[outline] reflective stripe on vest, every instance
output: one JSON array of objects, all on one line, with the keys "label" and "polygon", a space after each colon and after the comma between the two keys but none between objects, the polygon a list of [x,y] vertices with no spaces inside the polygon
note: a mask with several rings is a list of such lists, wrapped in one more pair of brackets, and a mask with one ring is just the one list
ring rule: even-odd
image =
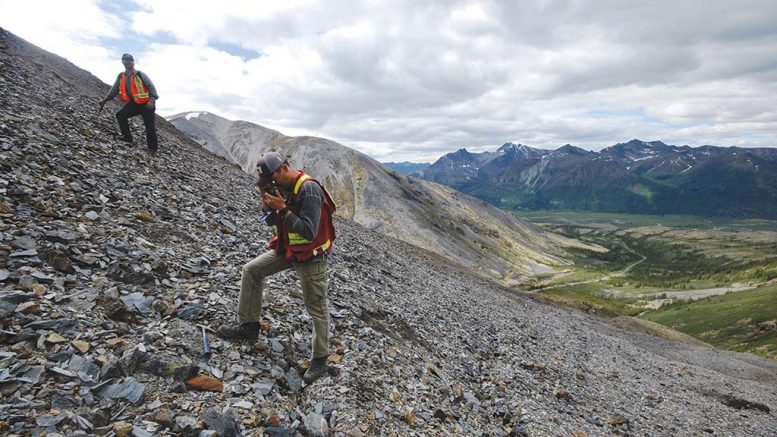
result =
[{"label": "reflective stripe on vest", "polygon": [[301,187],[304,182],[310,179],[312,179],[309,175],[305,174],[302,174],[297,181],[294,188],[293,193],[296,196],[298,194]]},{"label": "reflective stripe on vest", "polygon": [[[288,243],[290,246],[297,245],[311,244],[313,242],[306,239],[301,235],[297,233],[289,232],[288,235]],[[299,178],[295,184],[293,192],[295,196],[299,194],[301,187],[305,181],[313,179],[312,177],[306,174],[302,174]],[[328,241],[313,250],[314,257],[318,251],[322,249],[325,250],[331,245],[331,241]]]},{"label": "reflective stripe on vest", "polygon": [[313,256],[315,256],[319,254],[317,253],[322,253],[327,251],[330,248],[331,244],[331,240],[327,240],[326,242],[316,248],[312,251]]},{"label": "reflective stripe on vest", "polygon": [[149,99],[149,94],[140,77],[135,73],[132,77],[135,83],[135,89],[132,90],[133,96],[133,100],[138,101],[144,99]]},{"label": "reflective stripe on vest", "polygon": [[[299,245],[303,245],[312,243],[312,241],[306,239],[297,233],[289,233],[288,235],[289,239],[288,243],[290,246]],[[327,241],[312,250],[314,256],[321,252],[328,250],[331,245],[331,240],[327,240]]]},{"label": "reflective stripe on vest", "polygon": [[301,235],[297,233],[288,232],[289,241],[289,245],[293,245],[310,244],[312,241],[306,239]]},{"label": "reflective stripe on vest", "polygon": [[[144,104],[148,102],[150,98],[148,89],[143,82],[139,74],[131,73],[130,78],[130,91],[127,90],[127,80],[126,73],[122,73],[119,90],[119,97],[122,102],[129,103],[131,100],[138,104]],[[130,93],[132,97],[130,99]]]}]

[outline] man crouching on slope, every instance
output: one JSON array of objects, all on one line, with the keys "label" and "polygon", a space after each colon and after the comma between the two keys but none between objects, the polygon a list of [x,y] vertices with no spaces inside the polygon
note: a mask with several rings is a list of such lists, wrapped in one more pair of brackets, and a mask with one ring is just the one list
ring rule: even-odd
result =
[{"label": "man crouching on slope", "polygon": [[[243,266],[238,309],[238,325],[223,326],[217,331],[222,338],[256,340],[260,329],[263,289],[263,279],[268,276],[293,267],[299,275],[306,309],[313,320],[312,358],[310,367],[303,376],[305,383],[311,383],[324,374],[329,350],[329,312],[327,302],[327,255],[331,252],[335,234],[332,216],[337,207],[329,194],[318,181],[291,166],[283,156],[276,152],[268,152],[262,156],[257,165],[260,182],[263,210],[273,210],[265,222],[276,226],[277,233],[269,243],[269,250]],[[285,198],[272,188],[273,181],[287,193]]]}]

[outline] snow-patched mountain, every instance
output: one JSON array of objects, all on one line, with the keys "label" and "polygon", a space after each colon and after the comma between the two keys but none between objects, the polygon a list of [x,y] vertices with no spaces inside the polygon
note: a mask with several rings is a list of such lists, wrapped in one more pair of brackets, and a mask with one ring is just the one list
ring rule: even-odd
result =
[{"label": "snow-patched mountain", "polygon": [[506,144],[494,152],[472,153],[463,148],[444,156],[420,173],[424,178],[445,184],[504,208],[527,209],[572,209],[630,213],[685,214],[777,218],[777,149],[769,148],[755,149],[739,148],[672,146],[659,141],[646,142],[636,139],[594,152],[567,144],[555,150],[544,150]]},{"label": "snow-patched mountain", "polygon": [[288,137],[278,132],[249,122],[229,120],[208,112],[188,112],[169,117],[169,122],[213,152],[226,151],[231,162],[235,162],[246,172],[253,173],[258,159],[268,150],[277,150],[289,158],[291,163],[319,179],[329,188],[338,203],[340,214],[368,227],[426,249],[510,283],[548,270],[551,266],[566,263],[560,245],[579,244],[538,230],[531,224],[481,201],[442,185],[392,171],[366,155],[330,140],[314,137]]}]

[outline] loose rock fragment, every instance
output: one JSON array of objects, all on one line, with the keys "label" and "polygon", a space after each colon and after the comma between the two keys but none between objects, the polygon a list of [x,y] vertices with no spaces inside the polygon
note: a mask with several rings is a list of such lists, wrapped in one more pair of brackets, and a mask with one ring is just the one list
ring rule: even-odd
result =
[{"label": "loose rock fragment", "polygon": [[328,424],[326,420],[322,415],[315,413],[310,413],[304,417],[304,421],[305,429],[308,436],[315,437],[327,437],[329,430]]},{"label": "loose rock fragment", "polygon": [[117,437],[125,437],[129,436],[133,429],[134,428],[132,424],[127,422],[121,421],[122,422],[117,422],[113,424],[113,430]]},{"label": "loose rock fragment", "polygon": [[56,333],[51,333],[46,340],[49,343],[56,344],[63,343],[67,342],[67,339]]},{"label": "loose rock fragment", "polygon": [[205,391],[209,391],[222,392],[224,388],[223,382],[215,378],[210,377],[205,375],[198,375],[190,379],[186,380],[186,385],[194,389]]},{"label": "loose rock fragment", "polygon": [[134,404],[138,403],[144,393],[145,385],[139,382],[133,377],[128,377],[119,383],[102,386],[97,392],[98,396],[117,399],[119,398],[123,398],[128,400]]},{"label": "loose rock fragment", "polygon": [[84,354],[88,352],[90,348],[90,344],[88,342],[81,340],[74,340],[70,343],[81,353]]}]

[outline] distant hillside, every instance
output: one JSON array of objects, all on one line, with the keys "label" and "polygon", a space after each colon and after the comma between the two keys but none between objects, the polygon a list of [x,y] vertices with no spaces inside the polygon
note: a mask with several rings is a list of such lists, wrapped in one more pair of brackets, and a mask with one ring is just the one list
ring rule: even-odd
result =
[{"label": "distant hillside", "polygon": [[406,162],[386,162],[382,164],[394,170],[404,174],[415,175],[419,172],[427,168],[432,164],[428,163],[415,163],[404,161]]},{"label": "distant hillside", "polygon": [[457,192],[448,187],[418,178],[410,177],[388,169],[370,157],[330,140],[313,137],[288,137],[278,132],[249,122],[228,120],[208,112],[189,112],[168,117],[172,124],[208,149],[238,164],[248,173],[253,173],[258,159],[268,150],[277,150],[289,157],[292,163],[318,178],[331,190],[340,208],[338,214],[383,233],[430,250],[457,262],[509,283],[549,271],[553,265],[568,263],[562,247],[579,243],[541,232],[531,224],[479,200]]},{"label": "distant hillside", "polygon": [[649,214],[688,214],[706,216],[726,216],[777,219],[777,149],[755,149],[739,148],[671,146],[658,141],[646,142],[637,139],[593,152],[569,145],[553,150],[536,149],[523,145],[505,144],[495,152],[471,153],[464,149],[445,155],[419,174],[424,178],[447,185],[506,209],[557,209]]}]

